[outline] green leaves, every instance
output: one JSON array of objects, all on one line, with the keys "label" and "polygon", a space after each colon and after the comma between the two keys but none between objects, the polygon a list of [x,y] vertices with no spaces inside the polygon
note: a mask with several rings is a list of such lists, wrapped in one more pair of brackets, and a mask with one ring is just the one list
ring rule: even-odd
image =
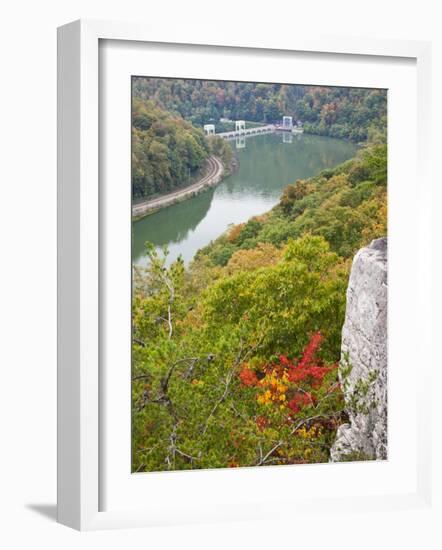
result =
[{"label": "green leaves", "polygon": [[[386,172],[386,147],[378,145],[363,150],[357,159],[293,187],[284,196],[284,204],[265,215],[234,228],[199,253],[187,271],[181,259],[167,266],[168,249],[158,250],[150,243],[146,243],[147,269],[135,268],[133,304],[133,399],[133,471],[226,467],[245,465],[325,461],[344,407],[341,393],[315,389],[315,419],[300,425],[293,433],[282,407],[269,410],[257,401],[255,392],[241,383],[240,372],[245,364],[256,373],[264,374],[263,366],[277,364],[281,357],[299,358],[311,335],[320,331],[325,340],[317,358],[327,364],[335,364],[339,358],[350,259],[358,248],[386,231],[386,194],[383,182]],[[367,379],[350,383],[351,366],[344,360],[339,369],[344,391],[353,391],[346,406],[352,411],[365,413],[374,405],[371,389],[378,374],[370,373]],[[326,388],[336,386],[335,368],[328,376]],[[329,420],[319,425],[316,415]]]},{"label": "green leaves", "polygon": [[134,198],[144,198],[169,192],[175,188],[190,183],[191,178],[203,167],[208,156],[209,149],[202,131],[180,117],[162,110],[151,101],[145,101],[135,97],[133,101],[132,114],[132,190]]},{"label": "green leaves", "polygon": [[221,279],[206,291],[204,302],[204,310],[209,330],[216,333],[228,326],[231,331],[244,330],[249,334],[266,334],[262,344],[263,354],[281,353],[300,353],[309,332],[323,327],[327,334],[329,345],[327,353],[336,355],[338,353],[345,298],[346,270],[338,256],[330,251],[327,242],[319,237],[306,236],[301,239],[289,242],[283,253],[283,260],[273,266],[265,267],[249,272],[243,271],[226,278]]},{"label": "green leaves", "polygon": [[[233,82],[148,78],[134,78],[133,90],[135,98],[154,99],[156,103],[166,110],[177,113],[194,124],[201,126],[206,123],[216,123],[220,131],[228,129],[225,122],[221,122],[221,118],[262,122],[273,122],[281,119],[283,115],[292,115],[303,122],[305,131],[312,133],[364,142],[368,137],[385,140],[387,105],[387,94],[385,90],[377,90],[337,87],[307,86]],[[133,125],[144,130],[150,128],[152,122],[147,113],[138,112]]]}]

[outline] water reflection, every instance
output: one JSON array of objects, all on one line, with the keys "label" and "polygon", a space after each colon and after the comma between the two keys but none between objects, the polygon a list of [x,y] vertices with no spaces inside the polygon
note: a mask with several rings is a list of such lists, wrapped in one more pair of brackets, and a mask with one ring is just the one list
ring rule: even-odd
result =
[{"label": "water reflection", "polygon": [[237,136],[236,139],[235,146],[236,144],[236,149],[245,149],[246,147],[246,137],[244,136]]},{"label": "water reflection", "polygon": [[356,149],[354,144],[340,140],[302,134],[296,136],[284,133],[282,137],[278,134],[269,134],[245,138],[241,136],[247,146],[237,148],[236,153],[239,160],[239,168],[237,172],[226,179],[216,188],[183,202],[169,207],[143,219],[133,223],[133,262],[144,263],[143,252],[145,240],[149,240],[158,246],[167,244],[170,252],[169,258],[172,262],[180,253],[186,262],[190,261],[198,249],[206,245],[225,231],[229,224],[243,222],[253,216],[267,211],[276,204],[284,187],[298,179],[310,177],[325,168],[334,166],[354,156]]},{"label": "water reflection", "polygon": [[191,234],[208,212],[214,195],[215,189],[210,189],[205,192],[179,204],[173,205],[157,212],[142,219],[132,223],[132,249],[133,261],[136,263],[144,263],[143,255],[145,241],[149,240],[159,247],[166,244],[169,245],[177,244],[189,238]]}]

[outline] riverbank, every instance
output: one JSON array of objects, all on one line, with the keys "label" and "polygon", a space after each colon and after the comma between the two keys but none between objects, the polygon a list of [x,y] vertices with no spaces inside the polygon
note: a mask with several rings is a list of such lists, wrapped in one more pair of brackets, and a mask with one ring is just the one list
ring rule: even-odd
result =
[{"label": "riverbank", "polygon": [[227,178],[228,169],[225,165],[224,179],[217,186],[195,196],[134,222],[132,247],[134,264],[146,264],[145,253],[145,242],[149,241],[159,248],[167,244],[169,251],[167,263],[173,262],[180,254],[187,265],[193,258],[197,251],[218,238],[232,224],[242,223],[253,217],[269,211],[277,204],[285,187],[298,180],[314,176],[323,170],[330,169],[356,155],[357,148],[351,143],[335,139],[304,135],[289,142],[284,141],[282,135],[274,134],[267,134],[246,139],[246,148],[234,149],[234,159],[236,166]]},{"label": "riverbank", "polygon": [[216,186],[223,179],[225,170],[221,161],[216,156],[210,156],[207,161],[208,169],[207,173],[198,181],[186,187],[163,196],[133,205],[132,210],[132,218],[137,219],[153,213],[161,209],[171,205],[193,197],[207,189]]}]

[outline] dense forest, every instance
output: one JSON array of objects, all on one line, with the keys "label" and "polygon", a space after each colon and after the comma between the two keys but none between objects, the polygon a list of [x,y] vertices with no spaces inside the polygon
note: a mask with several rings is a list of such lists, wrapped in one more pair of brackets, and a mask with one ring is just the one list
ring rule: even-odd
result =
[{"label": "dense forest", "polygon": [[225,174],[229,173],[233,154],[230,145],[220,138],[216,137],[206,139],[201,129],[197,128],[178,115],[174,115],[158,107],[154,101],[140,99],[135,97],[133,101],[132,112],[132,191],[134,199],[143,199],[167,193],[177,188],[187,186],[204,174],[207,159],[210,154],[214,154],[223,162]]},{"label": "dense forest", "polygon": [[209,146],[201,130],[196,128],[179,116],[175,116],[161,109],[152,101],[144,101],[134,97],[132,111],[132,186],[134,198],[147,197],[168,192],[177,187],[189,184],[204,166],[209,154]]},{"label": "dense forest", "polygon": [[[341,380],[337,377],[341,337],[350,262],[358,248],[387,233],[387,149],[380,132],[369,146],[363,148],[354,159],[309,179],[297,181],[287,187],[279,203],[268,213],[232,227],[215,241],[201,250],[187,270],[181,258],[167,266],[167,246],[160,252],[146,242],[147,268],[134,267],[133,324],[133,420],[132,471],[141,471],[294,464],[327,461],[338,426],[344,422],[349,409],[344,406],[342,389],[352,365],[341,364]],[[370,377],[356,386],[350,407],[358,410],[371,382]],[[308,92],[298,98],[311,108]],[[167,103],[167,88],[161,89],[163,105]],[[173,94],[184,99],[184,92],[177,88]],[[267,97],[268,86],[264,86],[262,97]],[[366,105],[369,94],[360,102]],[[273,91],[283,94],[282,87]]]},{"label": "dense forest", "polygon": [[305,132],[347,139],[358,142],[370,139],[385,139],[386,117],[386,95],[384,91],[363,89],[206,81],[145,78],[133,78],[132,131],[132,191],[134,200],[155,197],[192,183],[204,175],[209,154],[216,154],[224,162],[225,174],[229,173],[233,153],[229,143],[215,139],[206,139],[202,131],[202,125],[210,122],[218,124],[218,131],[230,129],[229,119],[245,119],[257,123],[281,121],[283,115],[290,115],[303,123]]},{"label": "dense forest", "polygon": [[348,139],[358,142],[364,141],[375,132],[386,132],[387,100],[385,90],[341,87],[330,87],[236,82],[170,79],[135,77],[133,81],[133,93],[135,97],[147,100],[152,99],[164,109],[180,115],[185,119],[200,127],[207,123],[220,123],[220,119],[243,119],[249,121],[272,123],[281,120],[284,115],[292,116],[303,123],[305,131],[310,133]]},{"label": "dense forest", "polygon": [[243,255],[245,259],[251,254],[245,251],[253,250],[256,254],[256,246],[267,244],[267,252],[272,247],[279,247],[290,239],[296,239],[306,234],[321,236],[326,240],[331,250],[344,258],[350,258],[356,250],[378,236],[386,234],[387,206],[387,146],[383,144],[374,144],[367,148],[362,149],[357,157],[333,169],[323,171],[317,176],[307,180],[299,180],[285,189],[279,203],[270,213],[253,218],[243,225],[237,225],[228,233],[199,251],[196,260],[200,261],[204,256],[213,265],[225,266],[233,261],[235,264]]}]

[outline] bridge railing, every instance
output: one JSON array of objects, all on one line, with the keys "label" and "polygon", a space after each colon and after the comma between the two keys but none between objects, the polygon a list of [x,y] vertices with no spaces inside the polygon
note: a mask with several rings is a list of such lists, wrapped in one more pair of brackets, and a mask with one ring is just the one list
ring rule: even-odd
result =
[{"label": "bridge railing", "polygon": [[214,135],[224,138],[232,138],[244,135],[249,135],[254,134],[274,131],[275,127],[274,125],[264,125],[266,126],[257,127],[241,130],[234,130],[226,132],[218,133]]}]

